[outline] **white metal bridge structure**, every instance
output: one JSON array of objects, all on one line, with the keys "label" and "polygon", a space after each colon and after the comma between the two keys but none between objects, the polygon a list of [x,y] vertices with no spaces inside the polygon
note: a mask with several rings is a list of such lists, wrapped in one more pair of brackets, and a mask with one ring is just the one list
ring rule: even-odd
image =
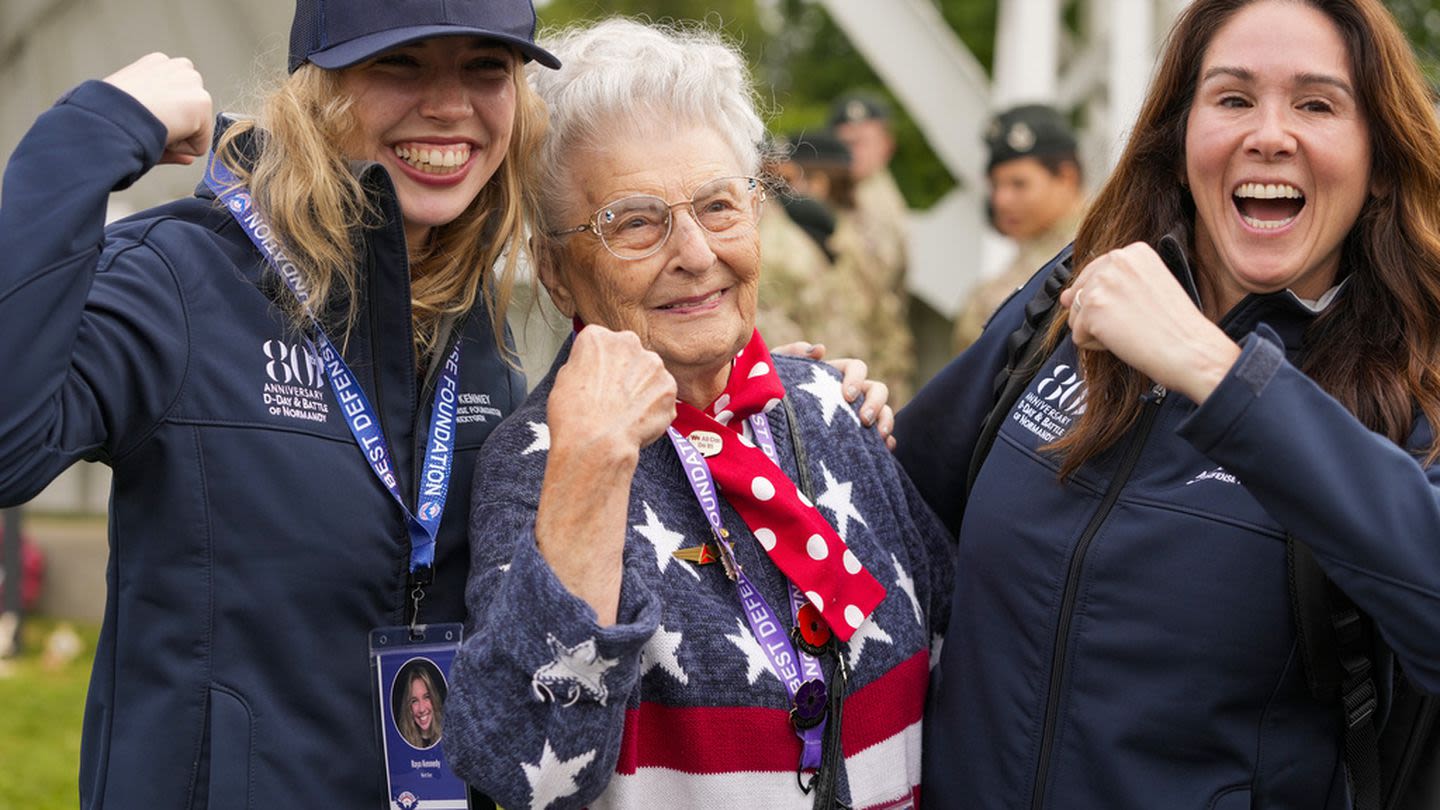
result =
[{"label": "white metal bridge structure", "polygon": [[959,185],[930,210],[913,213],[908,282],[913,294],[943,316],[952,316],[962,293],[984,273],[999,268],[1008,245],[984,224],[985,160],[982,132],[994,112],[1019,103],[1048,103],[1068,112],[1082,110],[1081,154],[1090,186],[1111,168],[1143,100],[1158,47],[1184,0],[1073,0],[1081,31],[1068,30],[1063,22],[1066,3],[1061,0],[1000,0],[992,74],[988,75],[929,0],[818,0],[921,129],[931,147]]}]

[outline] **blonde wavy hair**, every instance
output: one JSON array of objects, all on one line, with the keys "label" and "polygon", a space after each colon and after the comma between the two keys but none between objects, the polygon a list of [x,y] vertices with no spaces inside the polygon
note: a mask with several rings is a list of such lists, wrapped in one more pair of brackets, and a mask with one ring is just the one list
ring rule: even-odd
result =
[{"label": "blonde wavy hair", "polygon": [[[309,287],[323,326],[333,334],[348,335],[358,313],[357,279],[362,245],[358,233],[385,225],[350,166],[342,145],[357,127],[353,99],[340,91],[339,73],[307,64],[302,65],[267,96],[259,119],[237,121],[226,131],[215,149],[223,162],[251,191],[254,202],[265,213]],[[529,181],[547,121],[546,109],[524,79],[518,54],[513,79],[517,99],[509,151],[491,179],[460,217],[435,229],[425,247],[410,252],[411,306],[415,353],[420,358],[435,350],[443,318],[468,312],[482,294],[489,309],[496,343],[512,365],[515,357],[505,342],[505,312],[510,303],[526,231],[537,207]],[[308,326],[309,316],[295,296],[286,295],[281,306],[297,331]],[[242,153],[238,141],[251,132],[260,147],[254,159]],[[504,256],[503,271],[491,271]]]}]

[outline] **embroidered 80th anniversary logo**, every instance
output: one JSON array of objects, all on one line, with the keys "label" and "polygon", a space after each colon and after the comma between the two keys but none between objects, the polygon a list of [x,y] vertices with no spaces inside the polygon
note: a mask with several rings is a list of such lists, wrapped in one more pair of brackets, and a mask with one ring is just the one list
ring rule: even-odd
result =
[{"label": "embroidered 80th anniversary logo", "polygon": [[1085,412],[1087,386],[1078,369],[1067,364],[1059,364],[1045,377],[1038,382],[1034,390],[1026,393],[1017,403],[1009,418],[1044,442],[1052,442],[1063,436],[1076,418]]},{"label": "embroidered 80th anniversary logo", "polygon": [[281,340],[266,340],[261,347],[265,362],[265,373],[267,378],[262,391],[262,402],[269,415],[310,422],[326,422],[330,407],[324,397],[325,378],[320,360],[305,345],[288,343]]}]

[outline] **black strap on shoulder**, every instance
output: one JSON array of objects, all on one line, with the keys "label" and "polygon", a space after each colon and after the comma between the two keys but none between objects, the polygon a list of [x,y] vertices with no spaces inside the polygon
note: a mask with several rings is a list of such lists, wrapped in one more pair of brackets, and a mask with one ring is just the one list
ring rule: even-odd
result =
[{"label": "black strap on shoulder", "polygon": [[[814,805],[815,810],[849,809],[838,799],[838,776],[841,766],[841,732],[845,694],[848,688],[848,665],[844,651],[837,653],[829,691],[828,721],[822,744],[822,763],[815,780],[809,786],[801,785],[808,792],[814,791]],[[813,503],[815,498],[808,462],[808,457],[801,437],[798,417],[789,398],[784,396],[782,403],[800,480],[799,490]]]},{"label": "black strap on shoulder", "polygon": [[1338,699],[1341,677],[1334,630],[1330,618],[1330,604],[1326,593],[1329,583],[1308,547],[1287,535],[1286,550],[1291,608],[1295,623],[1307,684],[1311,693],[1320,702],[1331,703]]},{"label": "black strap on shoulder", "polygon": [[1043,361],[1044,337],[1058,308],[1060,293],[1068,286],[1073,274],[1071,263],[1073,248],[1073,244],[1063,249],[1041,272],[1050,272],[1042,287],[1026,305],[1024,322],[1007,337],[1007,363],[994,380],[995,403],[985,419],[972,456],[966,483],[966,494],[970,491],[1003,421]]},{"label": "black strap on shoulder", "polygon": [[1287,534],[1287,556],[1291,602],[1307,682],[1314,697],[1324,703],[1338,702],[1341,712],[1343,752],[1354,810],[1380,810],[1380,757],[1376,719],[1377,699],[1369,621],[1346,595],[1326,577],[1308,547]]}]

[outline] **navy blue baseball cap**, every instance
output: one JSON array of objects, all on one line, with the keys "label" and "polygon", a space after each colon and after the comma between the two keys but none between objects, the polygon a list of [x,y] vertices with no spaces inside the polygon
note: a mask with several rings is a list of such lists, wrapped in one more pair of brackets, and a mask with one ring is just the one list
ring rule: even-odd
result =
[{"label": "navy blue baseball cap", "polygon": [[477,36],[513,46],[526,58],[552,69],[561,67],[558,58],[534,43],[536,16],[531,0],[297,0],[290,41],[288,70],[293,73],[306,60],[326,70],[351,66],[398,46],[433,37],[446,36]]}]

